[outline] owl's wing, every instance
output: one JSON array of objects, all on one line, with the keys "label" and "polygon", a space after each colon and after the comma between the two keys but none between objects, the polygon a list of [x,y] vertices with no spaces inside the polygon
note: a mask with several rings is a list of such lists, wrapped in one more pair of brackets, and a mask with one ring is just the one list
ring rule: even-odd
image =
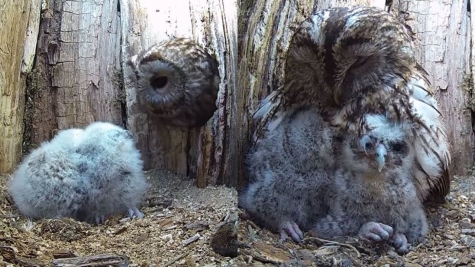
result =
[{"label": "owl's wing", "polygon": [[437,101],[429,90],[430,85],[423,72],[419,77],[415,77],[409,81],[406,87],[409,96],[409,100],[414,118],[414,123],[411,127],[407,129],[407,133],[413,141],[416,153],[416,163],[413,169],[414,178],[424,200],[430,199],[441,201],[449,193],[451,180],[450,165],[451,160],[449,144],[443,118],[437,106]]},{"label": "owl's wing", "polygon": [[255,143],[267,133],[275,129],[285,117],[285,113],[281,109],[282,92],[281,88],[278,88],[261,101],[260,102],[253,116],[254,121],[256,126],[253,137],[253,142]]}]

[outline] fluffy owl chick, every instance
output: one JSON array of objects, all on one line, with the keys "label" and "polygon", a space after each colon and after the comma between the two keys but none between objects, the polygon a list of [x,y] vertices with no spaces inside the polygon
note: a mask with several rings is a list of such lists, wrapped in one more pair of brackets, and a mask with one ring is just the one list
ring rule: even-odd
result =
[{"label": "fluffy owl chick", "polygon": [[404,132],[399,125],[384,123],[386,119],[382,116],[367,116],[368,123],[380,125],[361,138],[353,138],[345,139],[343,147],[338,158],[341,167],[337,169],[333,175],[332,186],[326,191],[325,200],[329,208],[327,217],[318,218],[314,230],[318,236],[327,239],[337,239],[344,236],[358,236],[373,241],[387,241],[399,252],[408,252],[408,244],[416,244],[428,234],[428,226],[426,216],[414,185],[410,177],[415,153],[413,149],[406,139]]},{"label": "fluffy owl chick", "polygon": [[302,230],[308,230],[313,219],[325,210],[322,197],[326,186],[329,182],[329,176],[322,170],[333,165],[332,146],[338,146],[330,128],[326,127],[320,115],[313,109],[305,109],[297,111],[286,119],[272,132],[258,143],[254,150],[248,155],[247,168],[252,182],[246,190],[240,196],[239,205],[267,227],[274,231],[279,231],[283,237],[289,235],[296,241],[300,241],[303,237]]},{"label": "fluffy owl chick", "polygon": [[142,218],[143,215],[138,208],[147,189],[148,185],[142,172],[143,164],[140,155],[134,144],[134,140],[132,134],[128,131],[120,127],[110,123],[102,122],[96,122],[89,125],[84,131],[84,137],[77,151],[81,156],[78,161],[78,169],[90,184],[87,201],[80,211],[81,219],[91,222],[102,223],[108,215],[127,212],[130,217]]},{"label": "fluffy owl chick", "polygon": [[200,46],[189,39],[175,38],[155,45],[133,57],[127,62],[133,71],[128,75],[134,83],[141,104],[145,106],[148,112],[158,118],[165,124],[176,126],[202,126],[211,118],[217,108],[216,103],[220,80],[217,61]]},{"label": "fluffy owl chick", "polygon": [[77,141],[82,134],[82,130],[73,129],[60,131],[58,135],[49,142],[45,142],[38,148],[34,150],[23,160],[14,173],[9,184],[8,190],[15,204],[23,215],[33,218],[53,218],[66,217],[77,218],[78,213],[87,201],[88,194],[90,190],[90,184],[81,173],[76,163],[77,158],[73,146],[77,145]]},{"label": "fluffy owl chick", "polygon": [[83,129],[75,128],[69,128],[71,129],[67,129],[59,131],[53,138],[50,142],[51,146],[56,146],[59,148],[63,148],[69,150],[75,150],[80,144],[84,137],[84,131]]},{"label": "fluffy owl chick", "polygon": [[284,85],[264,99],[255,114],[259,124],[256,136],[258,138],[267,131],[272,131],[282,118],[291,114],[293,109],[303,106],[313,106],[318,108],[325,121],[341,130],[361,134],[371,130],[364,119],[367,113],[380,114],[385,115],[391,122],[402,122],[407,126],[405,130],[407,137],[416,148],[416,162],[411,174],[421,199],[442,201],[449,191],[451,178],[450,167],[451,159],[445,124],[428,79],[428,75],[415,60],[412,34],[395,16],[376,7],[336,7],[315,12],[299,26],[291,40],[286,60]]}]

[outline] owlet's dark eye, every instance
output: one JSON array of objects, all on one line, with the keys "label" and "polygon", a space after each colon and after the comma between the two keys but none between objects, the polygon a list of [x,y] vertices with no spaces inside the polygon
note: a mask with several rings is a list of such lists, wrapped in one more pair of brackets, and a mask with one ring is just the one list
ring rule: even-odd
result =
[{"label": "owlet's dark eye", "polygon": [[352,66],[352,68],[357,68],[362,66],[365,65],[368,60],[368,58],[364,57],[359,57],[356,61]]},{"label": "owlet's dark eye", "polygon": [[391,150],[398,152],[399,152],[404,149],[404,144],[399,142],[394,142],[396,143],[390,143],[389,145]]},{"label": "owlet's dark eye", "polygon": [[373,149],[374,146],[373,143],[368,142],[368,143],[365,144],[365,148],[366,150],[370,150]]},{"label": "owlet's dark eye", "polygon": [[167,85],[168,81],[168,77],[166,76],[157,76],[159,75],[152,77],[150,81],[153,88],[156,89],[161,89],[165,87]]}]

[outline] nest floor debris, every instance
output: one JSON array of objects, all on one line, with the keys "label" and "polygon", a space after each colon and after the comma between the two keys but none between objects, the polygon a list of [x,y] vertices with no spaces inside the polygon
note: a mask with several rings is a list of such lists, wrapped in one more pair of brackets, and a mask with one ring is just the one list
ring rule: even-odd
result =
[{"label": "nest floor debris", "polygon": [[430,226],[430,234],[426,241],[414,248],[408,253],[400,256],[393,248],[384,245],[371,247],[356,239],[350,239],[347,243],[330,242],[312,237],[307,233],[303,243],[297,244],[290,240],[281,241],[279,235],[262,228],[252,222],[246,212],[240,211],[240,223],[238,233],[239,242],[243,244],[240,249],[240,254],[236,260],[239,266],[380,266],[407,266],[411,267],[422,266],[475,266],[475,177],[467,176],[454,178],[451,191],[445,204],[437,207],[426,207]]},{"label": "nest floor debris", "polygon": [[221,186],[215,187],[197,188],[191,180],[183,179],[167,171],[156,170],[146,172],[147,179],[152,185],[140,210],[146,215],[144,219],[130,219],[120,215],[111,217],[102,225],[96,226],[66,218],[56,219],[29,220],[18,213],[7,193],[6,184],[10,177],[0,175],[0,266],[65,266],[64,258],[78,257],[75,261],[93,261],[117,266],[236,266],[235,258],[221,256],[213,251],[210,246],[210,240],[222,224],[224,217],[237,207],[237,190]]}]

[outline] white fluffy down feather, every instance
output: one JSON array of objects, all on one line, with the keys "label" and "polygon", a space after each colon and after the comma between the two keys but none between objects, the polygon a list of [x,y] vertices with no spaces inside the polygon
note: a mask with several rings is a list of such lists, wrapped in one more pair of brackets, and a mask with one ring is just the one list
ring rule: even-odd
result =
[{"label": "white fluffy down feather", "polygon": [[148,186],[142,171],[142,162],[139,151],[135,147],[132,135],[129,131],[110,123],[102,122],[94,122],[84,129],[69,129],[60,131],[51,141],[45,142],[38,148],[32,151],[22,162],[14,173],[9,185],[9,192],[18,208],[23,215],[33,218],[52,218],[69,217],[88,222],[102,223],[108,215],[127,212],[129,216],[144,217],[138,208]]}]

